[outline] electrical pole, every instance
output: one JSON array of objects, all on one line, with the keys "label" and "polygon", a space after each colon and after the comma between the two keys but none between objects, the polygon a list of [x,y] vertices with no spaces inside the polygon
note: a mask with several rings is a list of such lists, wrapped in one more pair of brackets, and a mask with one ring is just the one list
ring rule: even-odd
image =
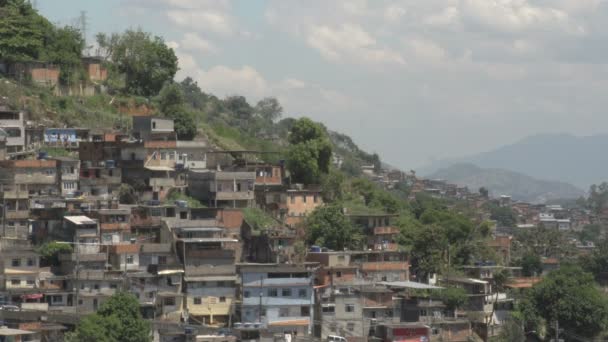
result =
[{"label": "electrical pole", "polygon": [[84,42],[85,49],[87,49],[88,51],[87,44],[87,17],[87,12],[83,10],[80,13],[79,21],[82,38]]}]

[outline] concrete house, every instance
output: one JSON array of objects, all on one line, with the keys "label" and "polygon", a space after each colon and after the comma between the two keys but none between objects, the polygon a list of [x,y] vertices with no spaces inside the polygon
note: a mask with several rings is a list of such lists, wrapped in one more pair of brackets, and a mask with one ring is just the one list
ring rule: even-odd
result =
[{"label": "concrete house", "polygon": [[190,170],[188,174],[188,193],[202,202],[214,207],[243,208],[251,206],[254,199],[255,172],[206,171]]},{"label": "concrete house", "polygon": [[23,113],[19,111],[14,111],[0,105],[0,129],[6,134],[6,140],[5,144],[7,154],[22,152],[25,148],[25,125]]},{"label": "concrete house", "polygon": [[316,266],[312,265],[247,264],[241,264],[239,269],[242,285],[241,295],[242,299],[241,312],[241,327],[254,327],[262,331],[266,331],[270,333],[281,333],[302,336],[308,336],[312,333],[315,299],[313,285],[313,274]]},{"label": "concrete house", "polygon": [[145,141],[156,140],[166,140],[171,139],[175,141],[174,120],[161,117],[145,116],[133,116],[133,127],[132,131],[135,138]]}]

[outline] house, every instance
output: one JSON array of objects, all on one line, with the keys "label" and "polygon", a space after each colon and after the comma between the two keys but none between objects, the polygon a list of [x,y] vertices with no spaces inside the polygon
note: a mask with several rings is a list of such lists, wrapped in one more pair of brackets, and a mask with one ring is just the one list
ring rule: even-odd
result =
[{"label": "house", "polygon": [[113,160],[106,161],[95,162],[89,161],[81,161],[80,176],[80,191],[81,191],[88,196],[105,198],[109,198],[115,194],[122,183],[121,180],[121,168],[117,168]]},{"label": "house", "polygon": [[430,341],[430,327],[421,323],[399,323],[397,324],[385,324],[379,325],[376,329],[374,336],[383,342],[398,341]]},{"label": "house", "polygon": [[101,209],[90,212],[89,216],[92,218],[97,220],[99,224],[101,243],[105,245],[110,245],[130,242],[131,230],[130,222],[131,210],[127,208],[118,208],[116,209]]},{"label": "house", "polygon": [[[0,291],[14,303],[21,303],[29,295],[36,294],[40,285],[40,272],[39,255],[33,251],[33,249],[16,248],[11,250],[5,250],[1,252],[1,268],[0,273],[2,277],[2,281],[0,285]],[[43,297],[40,294],[39,298]]]},{"label": "house", "polygon": [[241,297],[240,314],[241,320],[239,327],[256,329],[258,333],[267,332],[273,334],[288,334],[299,337],[311,335],[314,321],[314,313],[315,299],[313,285],[313,274],[316,266],[312,264],[295,265],[281,264],[242,264],[237,266],[241,281]]},{"label": "house", "polygon": [[89,56],[91,57],[82,57],[82,64],[87,74],[89,81],[96,83],[102,82],[106,80],[108,76],[108,71],[103,65],[103,58],[101,57]]},{"label": "house", "polygon": [[252,205],[254,198],[255,172],[210,171],[189,170],[188,175],[188,193],[195,198],[210,206],[217,207],[221,207],[244,208]]},{"label": "house", "polygon": [[99,225],[97,221],[83,215],[78,216],[64,216],[64,224],[62,232],[55,235],[62,235],[63,239],[59,241],[70,241],[70,236],[76,244],[75,251],[78,254],[95,254],[100,252]]},{"label": "house", "polygon": [[10,110],[10,109],[4,106],[0,106],[0,129],[6,136],[5,145],[7,154],[22,152],[25,148],[25,124],[23,112]]},{"label": "house", "polygon": [[68,157],[56,157],[52,159],[57,160],[57,166],[59,173],[59,184],[61,195],[64,196],[72,195],[79,191],[80,161],[76,159]]},{"label": "house", "polygon": [[9,328],[4,326],[0,327],[0,342],[41,342],[41,334],[37,332],[26,330]]},{"label": "house", "polygon": [[510,264],[511,258],[511,246],[513,237],[508,235],[503,235],[501,236],[495,236],[492,240],[488,242],[488,246],[493,249],[496,253],[496,255],[500,257],[502,261],[502,263],[507,265]]},{"label": "house", "polygon": [[175,137],[174,121],[171,119],[161,117],[147,116],[133,116],[133,125],[132,132],[135,138],[145,141],[156,140],[176,140]]},{"label": "house", "polygon": [[12,63],[9,65],[8,72],[9,76],[19,80],[29,79],[37,85],[48,87],[56,87],[59,83],[60,68],[57,66],[49,63],[34,61],[29,61],[27,62],[22,62]]},{"label": "house", "polygon": [[285,223],[291,226],[294,226],[303,221],[304,217],[318,207],[323,205],[322,194],[320,190],[314,189],[287,189],[287,195],[285,199],[286,217],[284,217]]},{"label": "house", "polygon": [[131,290],[139,300],[144,317],[154,319],[158,319],[166,321],[179,322],[183,314],[182,306],[183,290],[183,285],[182,276],[184,272],[183,267],[179,262],[170,243],[145,243],[140,245],[139,258],[139,271],[134,271],[126,274],[130,280],[131,284],[138,284],[135,286],[131,286]]},{"label": "house", "polygon": [[199,322],[204,322],[209,325],[224,326],[230,324],[234,311],[236,272],[235,263],[240,256],[236,254],[240,249],[240,242],[219,225],[216,219],[192,220],[176,219],[165,221],[167,227],[173,235],[176,246],[177,254],[181,259],[185,272],[184,277],[186,293],[185,299],[185,307],[190,317]]}]

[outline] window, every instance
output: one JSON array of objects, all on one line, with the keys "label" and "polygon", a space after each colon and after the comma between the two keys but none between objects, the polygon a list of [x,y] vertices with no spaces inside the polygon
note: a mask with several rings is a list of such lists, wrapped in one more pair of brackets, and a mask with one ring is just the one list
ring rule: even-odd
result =
[{"label": "window", "polygon": [[20,279],[11,279],[11,285],[12,285],[16,286],[21,284],[21,283]]},{"label": "window", "polygon": [[166,160],[167,158],[167,153],[165,152],[161,152],[161,160]]},{"label": "window", "polygon": [[78,300],[78,304],[79,306],[83,305],[83,300],[81,299]]},{"label": "window", "polygon": [[108,173],[111,178],[113,175],[113,170],[111,169],[107,171],[109,172]]},{"label": "window", "polygon": [[58,295],[54,295],[53,297],[52,295],[52,302],[55,303],[63,302],[63,296]]},{"label": "window", "polygon": [[148,292],[148,298],[150,299],[154,298],[154,292]]},{"label": "window", "polygon": [[308,196],[304,195],[302,197],[302,202],[305,203],[307,202],[307,197]]},{"label": "window", "polygon": [[33,286],[35,283],[34,279],[28,279],[27,278],[26,283],[28,286]]},{"label": "window", "polygon": [[27,266],[34,266],[34,259],[30,258],[28,258],[27,261]]},{"label": "window", "polygon": [[347,330],[350,331],[354,331],[355,327],[355,324],[351,322],[349,323],[347,323]]},{"label": "window", "polygon": [[338,255],[338,257],[337,257],[339,262],[344,262],[345,260],[345,256],[343,255]]},{"label": "window", "polygon": [[279,317],[288,317],[289,315],[289,309],[287,308],[279,308]]},{"label": "window", "polygon": [[226,297],[222,296],[220,297],[219,298],[219,302],[221,303],[225,303],[226,301]]},{"label": "window", "polygon": [[305,289],[299,289],[298,293],[298,297],[301,298],[306,298],[307,296],[307,290]]},{"label": "window", "polygon": [[168,297],[164,298],[163,304],[167,306],[174,306],[175,304],[175,298],[173,297]]},{"label": "window", "polygon": [[318,196],[316,195],[313,196],[313,201],[314,203],[318,203]]},{"label": "window", "polygon": [[156,123],[154,120],[152,123],[152,128],[155,129],[156,129]]},{"label": "window", "polygon": [[300,309],[300,316],[306,317],[310,316],[310,307],[308,306],[302,306]]},{"label": "window", "polygon": [[290,197],[290,202],[291,204],[295,204],[295,197],[296,196],[292,195]]},{"label": "window", "polygon": [[325,313],[331,314],[335,313],[335,307],[333,306],[326,306],[322,307],[322,312]]},{"label": "window", "polygon": [[94,288],[95,290],[99,290],[99,284],[94,284]]},{"label": "window", "polygon": [[282,296],[285,297],[290,297],[292,294],[292,290],[290,289],[282,289]]},{"label": "window", "polygon": [[217,287],[225,287],[225,282],[223,281],[218,281],[217,283]]},{"label": "window", "polygon": [[341,271],[337,271],[336,273],[336,277],[339,278],[343,277],[342,276],[342,272]]},{"label": "window", "polygon": [[113,283],[114,284],[110,284],[110,289],[117,289],[117,284]]},{"label": "window", "polygon": [[132,255],[127,255],[126,258],[126,263],[129,264],[133,264],[134,262],[134,256]]},{"label": "window", "polygon": [[20,267],[21,265],[21,260],[19,259],[12,259],[11,264],[12,267]]},{"label": "window", "polygon": [[166,265],[167,263],[167,257],[165,256],[158,256],[158,264],[161,265]]},{"label": "window", "polygon": [[202,303],[202,299],[199,297],[195,297],[193,300],[193,304],[196,305],[201,305]]},{"label": "window", "polygon": [[268,289],[268,296],[271,297],[278,297],[278,289],[270,288],[272,289]]},{"label": "window", "polygon": [[345,312],[351,313],[355,311],[355,307],[354,304],[346,304],[345,307]]},{"label": "window", "polygon": [[250,292],[248,291],[244,291],[243,296],[245,298],[249,298],[250,296]]}]

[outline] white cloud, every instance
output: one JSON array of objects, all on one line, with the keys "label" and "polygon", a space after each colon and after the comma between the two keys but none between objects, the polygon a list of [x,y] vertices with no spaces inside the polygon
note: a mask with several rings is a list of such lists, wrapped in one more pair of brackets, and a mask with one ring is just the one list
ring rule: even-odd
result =
[{"label": "white cloud", "polygon": [[460,7],[462,15],[466,20],[483,28],[495,30],[502,32],[515,33],[527,30],[550,29],[555,29],[571,33],[583,33],[584,29],[582,27],[573,25],[570,20],[569,15],[566,11],[556,8],[548,6],[541,7],[532,5],[529,0],[463,0]]},{"label": "white cloud", "polygon": [[435,64],[443,62],[446,56],[446,51],[440,46],[436,43],[430,40],[421,38],[415,38],[411,39],[407,42],[419,61],[430,63],[435,63]]},{"label": "white cloud", "polygon": [[202,38],[197,34],[189,32],[184,35],[180,42],[180,47],[187,51],[196,52],[202,55],[213,53],[216,53],[218,50],[214,44],[208,40]]},{"label": "white cloud", "polygon": [[392,22],[397,22],[402,19],[405,14],[408,13],[406,9],[398,5],[390,5],[385,9],[384,13],[384,17],[387,21]]},{"label": "white cloud", "polygon": [[378,46],[376,40],[367,32],[357,25],[345,24],[340,27],[320,26],[312,27],[309,32],[307,38],[308,45],[317,50],[325,58],[334,62],[354,61],[363,63],[380,64],[388,63],[401,65],[405,63],[404,59],[395,51],[388,48],[383,48]]},{"label": "white cloud", "polygon": [[232,21],[230,17],[223,13],[211,10],[199,9],[194,10],[179,9],[167,11],[167,16],[171,22],[183,28],[204,31],[208,31],[219,34],[228,35],[233,33],[235,29]]}]

